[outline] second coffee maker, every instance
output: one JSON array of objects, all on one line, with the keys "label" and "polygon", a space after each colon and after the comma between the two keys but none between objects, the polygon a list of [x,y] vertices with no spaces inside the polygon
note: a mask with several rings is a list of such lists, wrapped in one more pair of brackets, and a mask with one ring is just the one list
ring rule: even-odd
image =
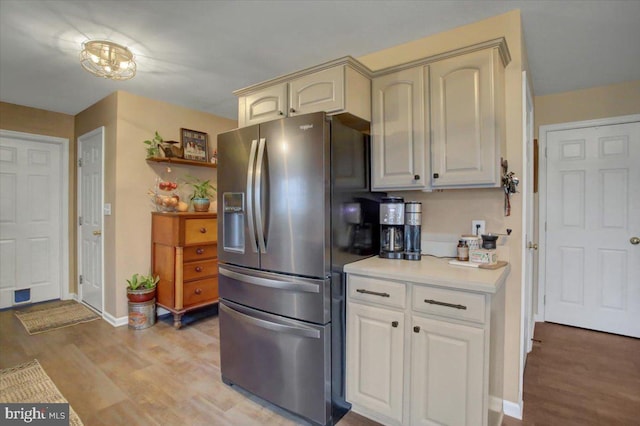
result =
[{"label": "second coffee maker", "polygon": [[381,199],[380,210],[380,252],[379,256],[382,258],[397,259],[402,259],[404,251],[404,199],[401,197],[385,197]]}]

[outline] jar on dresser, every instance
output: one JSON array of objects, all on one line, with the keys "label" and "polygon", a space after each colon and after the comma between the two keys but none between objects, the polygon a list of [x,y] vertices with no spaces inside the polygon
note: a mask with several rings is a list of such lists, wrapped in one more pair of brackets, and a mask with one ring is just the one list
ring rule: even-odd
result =
[{"label": "jar on dresser", "polygon": [[213,213],[204,213],[152,212],[152,270],[154,275],[160,275],[160,280],[157,286],[157,304],[171,312],[174,317],[174,328],[182,327],[182,316],[189,311],[218,303],[217,232],[217,215]]}]

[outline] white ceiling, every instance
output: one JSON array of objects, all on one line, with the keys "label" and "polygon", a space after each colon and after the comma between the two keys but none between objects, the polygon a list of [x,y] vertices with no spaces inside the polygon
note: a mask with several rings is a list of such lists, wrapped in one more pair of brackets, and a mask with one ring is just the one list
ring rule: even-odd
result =
[{"label": "white ceiling", "polygon": [[[536,96],[640,79],[640,0],[602,1],[581,0],[425,1],[327,1],[127,0],[118,1],[98,0],[0,0],[0,101],[75,115],[117,89],[230,118],[237,118],[237,105],[233,90],[347,55],[356,57],[500,14],[515,9],[521,9],[527,51]],[[128,46],[137,57],[138,73],[131,81],[116,82],[92,76],[80,67],[78,57],[81,43],[89,39],[108,39]]]}]

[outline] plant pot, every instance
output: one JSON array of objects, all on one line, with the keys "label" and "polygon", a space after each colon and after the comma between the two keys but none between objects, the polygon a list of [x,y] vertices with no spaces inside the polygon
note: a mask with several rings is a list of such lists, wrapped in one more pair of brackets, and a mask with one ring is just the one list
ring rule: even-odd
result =
[{"label": "plant pot", "polygon": [[193,201],[194,211],[197,212],[208,212],[209,210],[210,204],[210,200],[207,198],[195,198],[191,201]]},{"label": "plant pot", "polygon": [[127,292],[127,297],[129,302],[138,303],[146,302],[151,300],[155,298],[156,292],[156,287],[148,289],[147,288],[143,289],[132,290],[128,289]]}]

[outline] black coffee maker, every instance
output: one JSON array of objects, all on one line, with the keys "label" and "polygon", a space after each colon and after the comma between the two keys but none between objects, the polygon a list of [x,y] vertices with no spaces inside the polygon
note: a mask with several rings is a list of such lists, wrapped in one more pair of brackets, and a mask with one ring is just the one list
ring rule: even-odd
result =
[{"label": "black coffee maker", "polygon": [[403,258],[409,260],[421,260],[421,228],[422,206],[421,202],[411,201],[405,203],[404,237],[405,241],[404,254]]},{"label": "black coffee maker", "polygon": [[385,197],[381,198],[380,211],[380,252],[379,256],[382,258],[397,259],[402,259],[404,251],[404,199],[401,197]]}]

